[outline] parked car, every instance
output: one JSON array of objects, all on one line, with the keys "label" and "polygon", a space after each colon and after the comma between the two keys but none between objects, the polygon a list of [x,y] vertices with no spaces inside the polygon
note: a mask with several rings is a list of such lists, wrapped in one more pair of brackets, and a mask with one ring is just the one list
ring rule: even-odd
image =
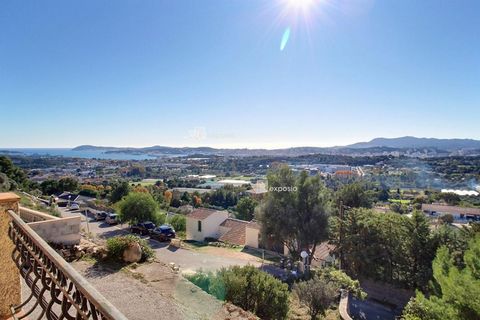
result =
[{"label": "parked car", "polygon": [[92,214],[93,218],[95,221],[106,220],[106,219],[108,215],[108,213],[103,211],[98,211]]},{"label": "parked car", "polygon": [[172,239],[176,237],[175,231],[172,226],[168,225],[162,225],[158,227],[151,231],[151,238],[156,239],[160,241],[167,241]]},{"label": "parked car", "polygon": [[79,204],[74,202],[75,203],[71,203],[70,208],[70,210],[79,210],[80,208]]},{"label": "parked car", "polygon": [[154,223],[150,221],[146,221],[146,222],[139,223],[131,226],[130,229],[130,230],[132,233],[136,233],[144,235],[147,235],[151,233],[155,228],[156,227]]},{"label": "parked car", "polygon": [[106,223],[112,225],[117,224],[119,223],[119,219],[118,214],[111,213],[106,216],[105,221]]}]

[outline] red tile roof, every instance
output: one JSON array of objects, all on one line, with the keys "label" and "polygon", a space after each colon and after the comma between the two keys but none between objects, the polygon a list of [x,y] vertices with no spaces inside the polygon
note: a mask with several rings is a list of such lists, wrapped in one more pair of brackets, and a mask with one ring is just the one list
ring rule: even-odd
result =
[{"label": "red tile roof", "polygon": [[261,230],[261,226],[260,225],[257,221],[253,220],[249,222],[247,226],[249,228],[260,230]]},{"label": "red tile roof", "polygon": [[[314,255],[314,261],[312,261],[312,265],[318,265],[319,262],[324,261],[330,256],[331,252],[335,250],[336,247],[334,245],[330,244],[327,242],[322,242],[322,243],[316,246],[316,249]],[[317,263],[313,262],[317,260]]]},{"label": "red tile roof", "polygon": [[354,174],[353,171],[349,170],[339,170],[335,172],[335,175],[352,175]]},{"label": "red tile roof", "polygon": [[219,237],[219,241],[239,245],[245,245],[246,229],[247,225],[249,225],[249,222],[231,218],[228,218],[219,226],[228,228],[229,230]]},{"label": "red tile roof", "polygon": [[209,209],[205,208],[199,208],[194,210],[188,214],[187,215],[188,218],[191,218],[199,220],[203,220],[210,216],[211,215],[217,212],[222,212],[218,210]]}]

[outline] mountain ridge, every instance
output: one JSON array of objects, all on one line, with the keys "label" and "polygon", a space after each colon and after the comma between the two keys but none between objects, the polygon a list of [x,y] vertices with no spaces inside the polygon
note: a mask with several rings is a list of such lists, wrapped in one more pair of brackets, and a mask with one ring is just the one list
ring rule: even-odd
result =
[{"label": "mountain ridge", "polygon": [[367,142],[360,142],[344,146],[326,147],[309,147],[311,146],[272,149],[256,148],[252,149],[246,148],[216,148],[204,146],[200,147],[174,147],[155,145],[156,146],[138,148],[130,147],[106,147],[90,145],[82,145],[71,149],[74,151],[101,150],[107,153],[128,153],[162,155],[186,155],[197,154],[227,156],[294,156],[323,153],[332,154],[377,154],[397,152],[403,153],[416,152],[447,154],[469,150],[480,150],[480,140],[468,139],[449,139],[427,138],[419,138],[411,136],[406,136],[395,138],[375,138]]},{"label": "mountain ridge", "polygon": [[480,148],[480,140],[468,139],[461,139],[457,138],[451,139],[425,138],[421,138],[410,136],[403,136],[405,137],[391,138],[384,138],[382,137],[373,139],[367,142],[361,142],[349,145],[347,147],[354,148],[377,147],[383,147],[381,146],[396,148],[417,148],[432,147],[445,150],[468,148],[475,149]]}]

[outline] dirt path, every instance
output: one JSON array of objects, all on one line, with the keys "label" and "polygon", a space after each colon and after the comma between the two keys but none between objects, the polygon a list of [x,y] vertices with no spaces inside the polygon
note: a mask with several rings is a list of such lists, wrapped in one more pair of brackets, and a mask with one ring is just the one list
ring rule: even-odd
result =
[{"label": "dirt path", "polygon": [[192,273],[198,271],[199,269],[211,271],[214,271],[224,267],[235,265],[243,266],[244,265],[251,264],[258,267],[261,264],[256,257],[231,250],[223,248],[208,247],[197,249],[192,249],[178,248],[170,246],[166,243],[161,243],[150,240],[150,243],[156,254],[157,259],[163,263],[168,264],[172,262],[179,266],[182,273]]}]

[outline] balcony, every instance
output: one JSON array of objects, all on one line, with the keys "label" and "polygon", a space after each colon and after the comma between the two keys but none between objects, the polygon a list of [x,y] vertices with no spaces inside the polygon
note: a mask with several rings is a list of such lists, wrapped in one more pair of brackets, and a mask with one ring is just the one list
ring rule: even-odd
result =
[{"label": "balcony", "polygon": [[[0,271],[0,297],[0,319],[127,319],[95,289],[54,250],[48,244],[43,238],[53,235],[45,233],[42,238],[29,224],[22,220],[21,216],[30,221],[34,221],[33,226],[38,228],[38,224],[50,220],[55,220],[53,230],[57,230],[61,219],[57,219],[39,215],[35,211],[20,209],[18,205],[19,197],[12,193],[0,193]],[[72,235],[64,230],[60,233],[67,236],[67,241],[73,241]],[[66,222],[61,222],[70,230],[76,228]],[[44,226],[40,226],[40,230],[45,230]]]}]

